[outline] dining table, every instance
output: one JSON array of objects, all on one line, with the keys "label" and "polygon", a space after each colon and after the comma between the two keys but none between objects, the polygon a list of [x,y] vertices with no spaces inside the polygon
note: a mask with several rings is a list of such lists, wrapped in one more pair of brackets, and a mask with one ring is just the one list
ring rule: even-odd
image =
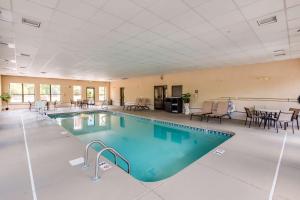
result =
[{"label": "dining table", "polygon": [[279,115],[279,114],[281,111],[277,109],[258,108],[255,108],[256,113],[260,116],[262,120],[260,124],[260,126],[263,121],[264,123],[264,127],[265,129],[268,124],[268,130],[270,127],[270,122],[271,124],[272,120],[275,120],[276,116]]}]

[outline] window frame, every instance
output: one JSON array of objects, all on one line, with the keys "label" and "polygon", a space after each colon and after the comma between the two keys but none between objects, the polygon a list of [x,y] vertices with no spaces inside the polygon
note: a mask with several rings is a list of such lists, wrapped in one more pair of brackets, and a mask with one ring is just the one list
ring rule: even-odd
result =
[{"label": "window frame", "polygon": [[[107,99],[107,87],[105,86],[99,86],[98,93],[99,91],[98,99],[99,97],[99,101],[106,101]],[[103,92],[104,90],[104,93],[99,92],[101,91],[100,88],[104,88]],[[102,96],[103,98],[104,99],[101,98]]]},{"label": "window frame", "polygon": [[[49,97],[45,100],[48,101],[49,98],[49,102],[61,102],[61,85],[59,84],[53,84],[41,83],[40,86],[40,99],[42,95],[43,96],[47,96]],[[41,91],[42,85],[46,85],[49,86],[49,94],[42,94]],[[55,86],[59,86],[59,94],[53,94],[52,89],[53,91],[52,87]],[[54,97],[53,99],[53,96],[59,96],[59,100],[57,100],[53,101]]]},{"label": "window frame", "polygon": [[[35,84],[33,83],[25,83],[21,82],[23,83],[10,82],[9,85],[9,94],[10,94],[12,98],[10,99],[13,99],[13,96],[21,96],[21,101],[15,102],[17,101],[10,101],[10,103],[18,104],[27,103],[32,101],[27,101],[25,102],[25,96],[33,96],[33,103],[35,100]],[[12,94],[11,91],[11,84],[20,84],[21,86],[21,93],[19,94]],[[32,85],[33,85],[33,92],[32,94],[28,94],[26,93],[25,95],[24,89],[24,85],[27,85],[25,84]]]},{"label": "window frame", "polygon": [[[82,100],[82,86],[80,85],[73,85],[73,101]],[[80,94],[76,94],[74,89],[75,87],[79,87],[80,89]],[[74,98],[76,95],[77,97],[80,96],[79,100],[78,98]]]}]

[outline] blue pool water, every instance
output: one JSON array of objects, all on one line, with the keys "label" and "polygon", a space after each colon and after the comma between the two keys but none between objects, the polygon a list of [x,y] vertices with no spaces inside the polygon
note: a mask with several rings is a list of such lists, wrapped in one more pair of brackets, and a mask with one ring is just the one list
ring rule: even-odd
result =
[{"label": "blue pool water", "polygon": [[[91,112],[87,113],[52,114],[48,116],[56,119],[59,125],[63,127],[86,144],[93,140],[100,139],[108,146],[115,148],[119,152],[131,163],[131,175],[142,181],[151,182],[162,180],[175,174],[219,145],[231,137],[231,135],[219,132],[193,128],[165,122],[109,112]],[[126,170],[127,166],[119,159],[120,167]],[[112,161],[113,157],[108,153],[103,155]],[[97,151],[100,151],[100,147],[96,145],[92,147]]]}]

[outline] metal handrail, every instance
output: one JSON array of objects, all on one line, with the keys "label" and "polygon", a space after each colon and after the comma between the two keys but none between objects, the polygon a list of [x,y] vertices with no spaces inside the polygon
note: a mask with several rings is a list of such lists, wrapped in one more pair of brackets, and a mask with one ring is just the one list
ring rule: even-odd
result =
[{"label": "metal handrail", "polygon": [[93,180],[95,180],[95,181],[99,179],[100,178],[98,174],[99,172],[99,165],[100,157],[103,152],[108,151],[112,153],[114,155],[115,159],[115,165],[117,165],[117,157],[121,158],[122,160],[126,162],[127,166],[128,166],[127,173],[130,174],[130,164],[127,159],[126,159],[114,149],[110,147],[107,147],[103,149],[99,152],[98,153],[96,158],[95,173],[95,177],[94,175]]},{"label": "metal handrail", "polygon": [[114,160],[114,164],[117,165],[118,165],[117,161],[117,157],[118,157],[124,161],[127,165],[128,167],[126,172],[130,174],[131,169],[129,161],[125,158],[118,152],[113,148],[107,146],[100,140],[94,140],[92,141],[86,145],[84,157],[84,163],[83,168],[87,168],[88,166],[88,155],[89,151],[88,151],[91,146],[91,145],[95,144],[99,144],[104,148],[99,152],[98,152],[96,160],[95,171],[95,177],[92,179],[97,180],[101,177],[98,176],[99,164],[100,155],[105,151],[108,151],[113,154],[115,159]]},{"label": "metal handrail", "polygon": [[104,148],[108,147],[100,140],[94,140],[92,141],[86,145],[84,157],[84,163],[83,167],[85,168],[88,167],[88,151],[90,146],[94,144],[99,144]]}]

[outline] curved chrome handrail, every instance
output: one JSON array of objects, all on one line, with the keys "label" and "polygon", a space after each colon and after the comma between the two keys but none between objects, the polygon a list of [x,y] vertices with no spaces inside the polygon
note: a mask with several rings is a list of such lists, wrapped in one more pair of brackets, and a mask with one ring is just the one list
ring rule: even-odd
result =
[{"label": "curved chrome handrail", "polygon": [[86,145],[84,156],[84,163],[83,167],[85,168],[88,167],[88,151],[90,146],[94,144],[99,144],[104,148],[108,147],[100,140],[94,140],[92,141]]},{"label": "curved chrome handrail", "polygon": [[127,173],[130,174],[130,164],[127,159],[126,159],[119,153],[114,149],[110,147],[105,147],[105,148],[98,152],[96,159],[95,172],[95,177],[94,175],[93,180],[95,180],[95,181],[99,179],[100,178],[98,174],[99,174],[99,165],[100,157],[103,152],[108,151],[112,153],[114,155],[115,159],[115,163],[117,166],[117,157],[121,158],[124,162],[125,161],[128,166],[128,168]]}]

